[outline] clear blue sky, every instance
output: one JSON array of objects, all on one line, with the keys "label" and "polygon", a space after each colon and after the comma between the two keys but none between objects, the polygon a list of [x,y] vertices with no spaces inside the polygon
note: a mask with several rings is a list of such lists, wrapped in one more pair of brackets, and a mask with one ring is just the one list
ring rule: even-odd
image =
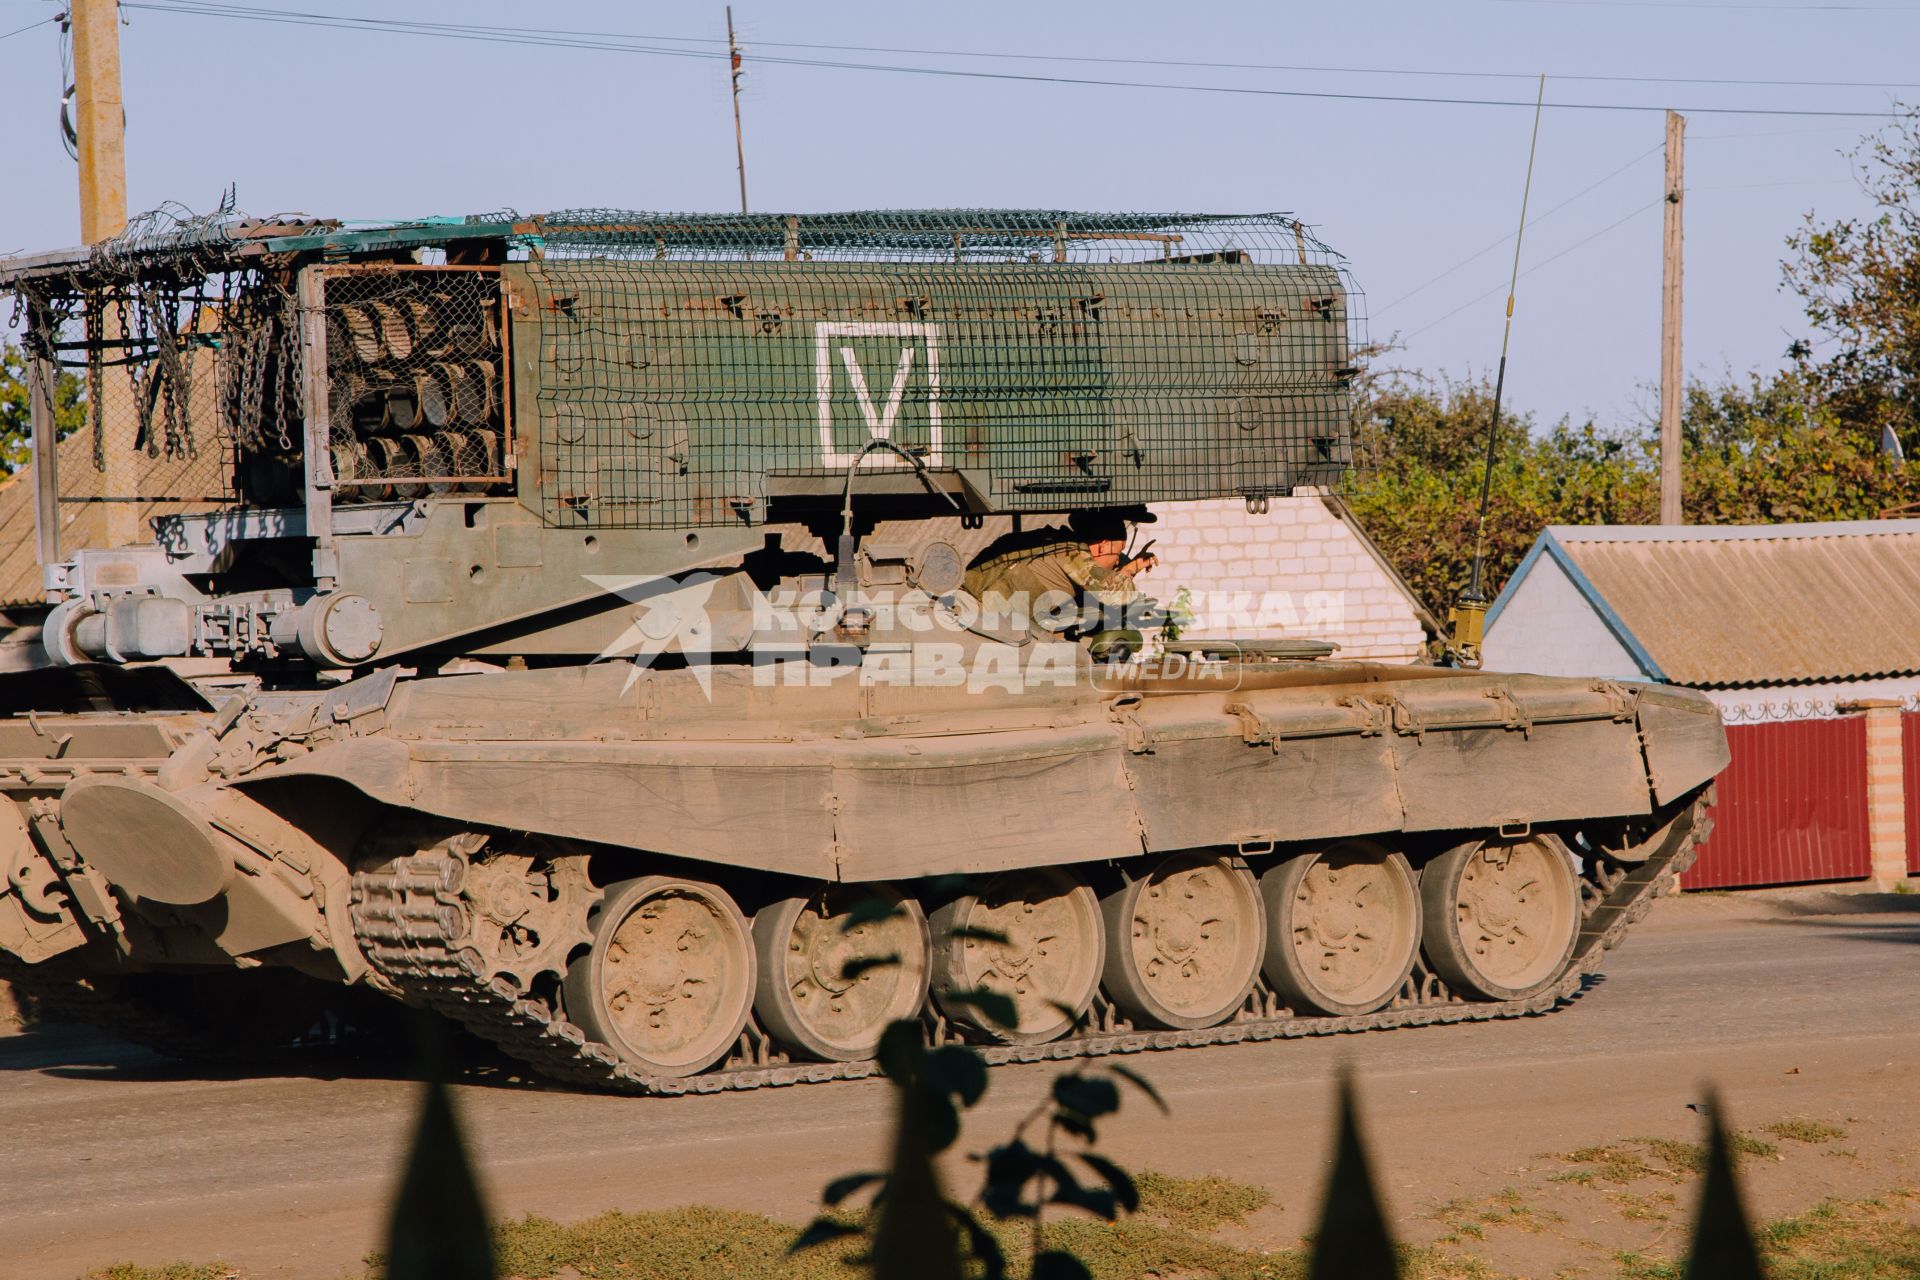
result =
[{"label": "clear blue sky", "polygon": [[[1532,109],[1247,95],[905,74],[768,63],[773,57],[1278,90],[1531,101],[1534,73],[1548,72],[1548,101],[1881,112],[1920,89],[1563,80],[1575,76],[1919,83],[1920,3],[1708,0],[1348,0],[1341,4],[1181,3],[781,4],[744,0],[734,8],[747,56],[745,116],[750,194],[756,210],[995,204],[1118,210],[1295,211],[1349,258],[1379,338],[1401,336],[1393,364],[1457,376],[1497,359],[1509,244],[1404,297],[1513,230]],[[714,59],[322,29],[128,7],[123,33],[131,208],[172,200],[205,210],[231,182],[246,213],[304,212],[352,219],[590,205],[666,210],[727,210],[738,202],[724,63]],[[1550,110],[1543,125],[1521,286],[1509,382],[1511,403],[1547,418],[1590,412],[1614,421],[1651,413],[1658,360],[1662,116],[1656,112]],[[1803,215],[1848,216],[1866,209],[1844,156],[1873,120],[1694,114],[1689,124],[1686,365],[1698,377],[1775,365],[1801,320],[1778,286],[1782,242]],[[0,253],[76,242],[75,172],[54,127],[62,78],[57,27],[46,24],[0,42],[0,113],[10,145],[0,177]],[[274,0],[255,8],[630,34],[638,45],[713,54],[725,29],[720,3]],[[0,35],[59,11],[49,0],[0,0]],[[1351,69],[1271,70],[1055,61],[1058,56]],[[1031,55],[1021,60],[796,48],[795,43]],[[1625,165],[1625,170],[1545,218],[1543,214]],[[1511,79],[1391,73],[1500,72]]]}]

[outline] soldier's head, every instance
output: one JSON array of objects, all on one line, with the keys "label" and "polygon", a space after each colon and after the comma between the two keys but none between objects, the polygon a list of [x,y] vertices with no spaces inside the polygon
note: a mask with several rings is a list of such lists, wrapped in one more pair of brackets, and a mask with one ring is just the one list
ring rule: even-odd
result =
[{"label": "soldier's head", "polygon": [[1079,537],[1085,540],[1096,564],[1107,569],[1116,567],[1125,551],[1134,524],[1152,522],[1158,518],[1142,507],[1113,507],[1076,510],[1069,517],[1069,528]]}]

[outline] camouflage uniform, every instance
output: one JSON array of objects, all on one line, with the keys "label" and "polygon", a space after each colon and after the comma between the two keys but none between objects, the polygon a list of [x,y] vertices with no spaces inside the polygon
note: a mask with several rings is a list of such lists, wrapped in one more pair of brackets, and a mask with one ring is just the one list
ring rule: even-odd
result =
[{"label": "camouflage uniform", "polygon": [[[1063,528],[1049,528],[1008,535],[995,541],[970,566],[962,584],[968,592],[983,603],[995,595],[1024,603],[1035,627],[1042,631],[1059,631],[1078,609],[1097,608],[1114,611],[1144,596],[1128,574],[1096,565],[1085,537]],[[1094,657],[1100,658],[1116,647],[1124,645],[1128,652],[1137,652],[1143,640],[1138,630],[1123,628],[1086,631],[1069,624],[1064,633],[1087,640]]]}]

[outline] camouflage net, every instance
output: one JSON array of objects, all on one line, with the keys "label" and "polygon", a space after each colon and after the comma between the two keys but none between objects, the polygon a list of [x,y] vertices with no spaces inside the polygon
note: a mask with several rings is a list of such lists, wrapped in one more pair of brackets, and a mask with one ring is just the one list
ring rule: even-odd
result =
[{"label": "camouflage net", "polygon": [[[0,280],[30,312],[29,349],[84,375],[94,465],[61,475],[61,500],[290,505],[301,502],[307,422],[324,423],[336,503],[403,500],[432,493],[507,491],[523,451],[538,467],[520,491],[551,523],[571,527],[679,527],[764,520],[786,477],[839,477],[849,468],[956,475],[1002,510],[1034,510],[1236,495],[1257,503],[1301,485],[1335,486],[1351,466],[1347,361],[1363,337],[1359,295],[1339,258],[1290,215],[1214,216],[951,210],[804,215],[676,215],[585,209],[524,218],[511,212],[364,227],[292,218],[245,220],[226,207],[201,218],[172,207],[137,219],[125,235],[54,266],[0,262]],[[303,327],[297,269],[318,264],[319,330]],[[323,342],[327,367],[309,379],[304,351]]]}]

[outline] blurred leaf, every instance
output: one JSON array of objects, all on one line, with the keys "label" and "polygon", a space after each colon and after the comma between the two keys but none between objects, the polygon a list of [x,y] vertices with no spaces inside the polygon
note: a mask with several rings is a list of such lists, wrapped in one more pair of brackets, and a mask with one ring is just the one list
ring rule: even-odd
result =
[{"label": "blurred leaf", "polygon": [[926,1054],[923,1029],[916,1020],[902,1019],[891,1022],[883,1032],[875,1055],[884,1074],[897,1083],[911,1083],[916,1081]]},{"label": "blurred leaf", "polygon": [[956,926],[948,931],[948,937],[956,939],[976,941],[999,945],[1007,945],[1009,941],[1008,936],[999,931],[977,926]]},{"label": "blurred leaf", "polygon": [[950,1045],[928,1052],[923,1060],[922,1075],[927,1086],[958,1097],[962,1106],[972,1107],[985,1092],[988,1082],[987,1066],[977,1051],[968,1046]]},{"label": "blurred leaf", "polygon": [[1048,999],[1046,1003],[1070,1022],[1075,1032],[1084,1030],[1090,1015],[1090,1010],[1083,1010],[1058,1000]]},{"label": "blurred leaf", "polygon": [[1112,1161],[1091,1152],[1081,1152],[1078,1158],[1105,1180],[1113,1195],[1117,1205],[1130,1213],[1139,1209],[1139,1194],[1134,1180],[1128,1172]]},{"label": "blurred leaf", "polygon": [[970,1007],[979,1012],[984,1019],[1007,1030],[1018,1030],[1018,1015],[1016,1006],[1011,997],[984,987],[945,993],[941,997],[942,1004]]},{"label": "blurred leaf", "polygon": [[937,1153],[945,1150],[957,1140],[960,1127],[958,1113],[949,1096],[943,1093],[935,1093],[923,1088],[915,1091],[921,1094],[927,1138],[931,1150]]},{"label": "blurred leaf", "polygon": [[878,1172],[870,1171],[840,1177],[829,1183],[822,1193],[822,1202],[830,1207],[838,1205],[849,1196],[867,1186],[883,1181],[885,1175]]},{"label": "blurred leaf", "polygon": [[1097,1130],[1091,1119],[1079,1112],[1065,1108],[1058,1108],[1052,1116],[1052,1123],[1066,1133],[1090,1143],[1097,1142]]},{"label": "blurred leaf", "polygon": [[863,925],[904,917],[906,912],[905,903],[877,896],[868,896],[859,900],[846,913],[840,927],[840,933],[846,934]]},{"label": "blurred leaf", "polygon": [[788,1253],[792,1254],[840,1239],[861,1234],[860,1227],[825,1216],[815,1218],[789,1246]]},{"label": "blurred leaf", "polygon": [[1017,1138],[988,1152],[981,1202],[988,1212],[1001,1219],[1033,1216],[1034,1208],[1025,1199],[1025,1188],[1040,1169],[1039,1155],[1023,1141]]},{"label": "blurred leaf", "polygon": [[1717,1097],[1709,1099],[1707,1109],[1709,1132],[1708,1161],[1685,1274],[1691,1280],[1762,1280],[1763,1272],[1752,1232],[1742,1202]]},{"label": "blurred leaf", "polygon": [[843,966],[841,976],[844,981],[855,981],[864,973],[873,970],[897,965],[901,963],[901,956],[896,952],[880,956],[868,957],[857,957],[850,960]]},{"label": "blurred leaf", "polygon": [[1359,1132],[1351,1077],[1343,1073],[1339,1089],[1340,1115],[1334,1167],[1329,1178],[1309,1268],[1309,1280],[1397,1280],[1399,1273],[1394,1243],[1382,1212]]},{"label": "blurred leaf", "polygon": [[1120,1104],[1118,1087],[1111,1079],[1072,1072],[1055,1078],[1052,1090],[1054,1098],[1061,1105],[1090,1119],[1117,1112]]},{"label": "blurred leaf", "polygon": [[1116,1064],[1108,1064],[1107,1069],[1116,1077],[1132,1085],[1150,1099],[1163,1114],[1170,1114],[1170,1109],[1157,1090],[1144,1076],[1126,1067]]},{"label": "blurred leaf", "polygon": [[1047,1250],[1034,1255],[1032,1266],[1032,1280],[1091,1280],[1091,1272],[1083,1262],[1072,1254],[1056,1250]]},{"label": "blurred leaf", "polygon": [[387,1255],[386,1280],[492,1280],[495,1275],[491,1228],[446,1088],[436,1077],[426,1084],[413,1144],[390,1221]]}]

